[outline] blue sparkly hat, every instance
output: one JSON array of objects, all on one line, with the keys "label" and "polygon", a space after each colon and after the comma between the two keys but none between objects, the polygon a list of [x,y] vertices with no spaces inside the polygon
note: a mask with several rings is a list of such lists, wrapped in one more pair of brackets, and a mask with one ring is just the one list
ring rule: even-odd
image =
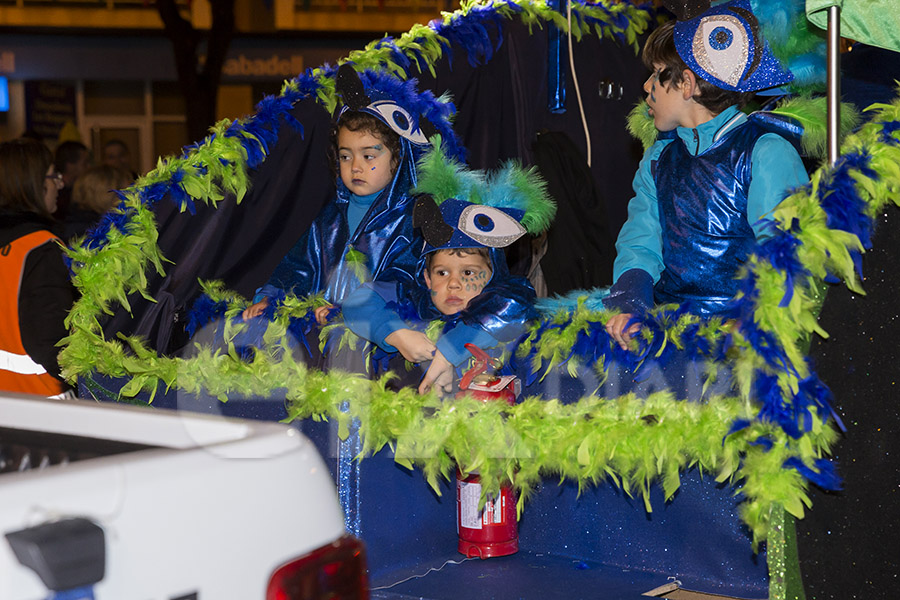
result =
[{"label": "blue sparkly hat", "polygon": [[413,225],[421,229],[425,242],[422,255],[442,249],[479,247],[500,248],[510,245],[526,233],[540,233],[547,228],[555,215],[556,207],[546,190],[546,184],[533,167],[527,170],[512,162],[506,163],[501,169],[491,172],[471,170],[442,153],[440,139],[432,139],[432,148],[418,164],[419,181],[415,190],[420,195],[416,202],[413,213]]},{"label": "blue sparkly hat", "polygon": [[704,80],[723,89],[739,92],[751,92],[783,85],[793,80],[793,75],[781,65],[772,53],[760,32],[758,20],[754,15],[747,0],[732,0],[711,8],[696,17],[683,21],[677,21],[674,27],[674,41],[677,52],[691,70]]}]

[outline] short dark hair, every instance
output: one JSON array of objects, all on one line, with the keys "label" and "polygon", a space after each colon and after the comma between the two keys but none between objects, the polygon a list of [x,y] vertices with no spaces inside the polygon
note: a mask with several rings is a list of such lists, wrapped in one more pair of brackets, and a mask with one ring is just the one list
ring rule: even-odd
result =
[{"label": "short dark hair", "polygon": [[57,172],[64,173],[68,164],[76,163],[84,152],[88,152],[88,148],[83,143],[76,141],[66,141],[59,144],[55,153],[54,164]]},{"label": "short dark hair", "polygon": [[365,112],[350,110],[341,115],[331,131],[331,143],[329,149],[329,162],[335,177],[339,177],[339,156],[338,137],[341,129],[346,129],[355,132],[360,131],[371,135],[381,140],[391,153],[391,169],[394,173],[399,165],[401,150],[400,136],[385,123],[373,115]]},{"label": "short dark hair", "polygon": [[[689,68],[677,52],[674,41],[674,31],[675,21],[667,21],[652,32],[646,41],[642,51],[642,61],[651,71],[655,70],[655,64],[661,64],[665,67],[660,71],[658,80],[661,85],[678,84],[683,81],[683,71]],[[691,71],[696,77],[700,95],[693,99],[714,114],[718,114],[730,106],[735,105],[742,108],[755,96],[755,92],[737,92],[723,89],[699,77],[695,72]]]},{"label": "short dark hair", "polygon": [[439,253],[443,253],[463,257],[461,256],[476,255],[481,256],[487,263],[489,267],[493,270],[493,266],[491,261],[489,249],[485,247],[467,247],[463,248],[449,248],[441,249],[428,253],[426,256],[425,266],[426,270],[430,270],[434,256]]},{"label": "short dark hair", "polygon": [[0,144],[0,208],[16,212],[31,212],[46,217],[51,217],[44,200],[46,175],[53,163],[53,154],[43,143],[27,138],[19,138]]}]

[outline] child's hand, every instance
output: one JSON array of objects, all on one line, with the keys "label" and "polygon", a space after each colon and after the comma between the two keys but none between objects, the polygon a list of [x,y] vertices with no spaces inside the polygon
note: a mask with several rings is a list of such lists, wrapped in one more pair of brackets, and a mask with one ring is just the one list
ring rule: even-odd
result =
[{"label": "child's hand", "polygon": [[421,394],[427,394],[433,387],[443,394],[447,394],[452,391],[455,372],[454,366],[446,359],[440,351],[436,351],[432,362],[419,386],[418,391]]},{"label": "child's hand", "polygon": [[415,363],[431,360],[435,356],[436,346],[424,333],[406,328],[395,330],[385,338],[385,342],[398,349],[406,360]]},{"label": "child's hand", "polygon": [[269,302],[267,297],[262,300],[252,305],[243,311],[242,316],[243,320],[247,321],[246,320],[260,316],[268,306]]},{"label": "child's hand", "polygon": [[631,339],[640,329],[640,323],[633,323],[626,331],[625,327],[634,316],[629,313],[623,313],[611,317],[605,326],[606,331],[623,350],[629,350],[629,343]]},{"label": "child's hand", "polygon": [[327,319],[329,311],[334,308],[331,304],[326,306],[318,307],[314,309],[314,313],[316,320],[319,325],[323,325],[327,324]]}]

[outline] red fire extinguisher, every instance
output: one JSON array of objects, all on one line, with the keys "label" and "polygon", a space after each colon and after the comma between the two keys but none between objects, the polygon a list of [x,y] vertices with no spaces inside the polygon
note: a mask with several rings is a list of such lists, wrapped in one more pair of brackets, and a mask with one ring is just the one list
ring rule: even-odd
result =
[{"label": "red fire extinguisher", "polygon": [[[518,552],[518,540],[516,506],[516,499],[510,485],[502,485],[498,497],[488,496],[483,508],[479,510],[481,487],[478,474],[474,472],[465,477],[457,468],[457,513],[458,551],[467,557],[486,558],[509,555]],[[475,356],[475,365],[463,375],[460,381],[460,390],[457,396],[469,395],[484,402],[501,400],[513,405],[520,392],[520,381],[515,376],[498,376],[487,372],[488,366],[497,367],[496,361],[475,345],[466,343],[466,348]]]}]

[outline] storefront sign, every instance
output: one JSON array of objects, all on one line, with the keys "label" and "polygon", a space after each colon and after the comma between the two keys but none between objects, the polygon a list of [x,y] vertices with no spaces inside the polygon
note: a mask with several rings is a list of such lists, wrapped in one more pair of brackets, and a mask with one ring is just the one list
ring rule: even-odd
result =
[{"label": "storefront sign", "polygon": [[249,58],[242,53],[238,57],[226,59],[223,66],[223,75],[230,77],[281,77],[286,78],[293,77],[302,72],[304,61],[302,55],[291,55],[290,58],[277,55],[273,55],[267,58]]}]

